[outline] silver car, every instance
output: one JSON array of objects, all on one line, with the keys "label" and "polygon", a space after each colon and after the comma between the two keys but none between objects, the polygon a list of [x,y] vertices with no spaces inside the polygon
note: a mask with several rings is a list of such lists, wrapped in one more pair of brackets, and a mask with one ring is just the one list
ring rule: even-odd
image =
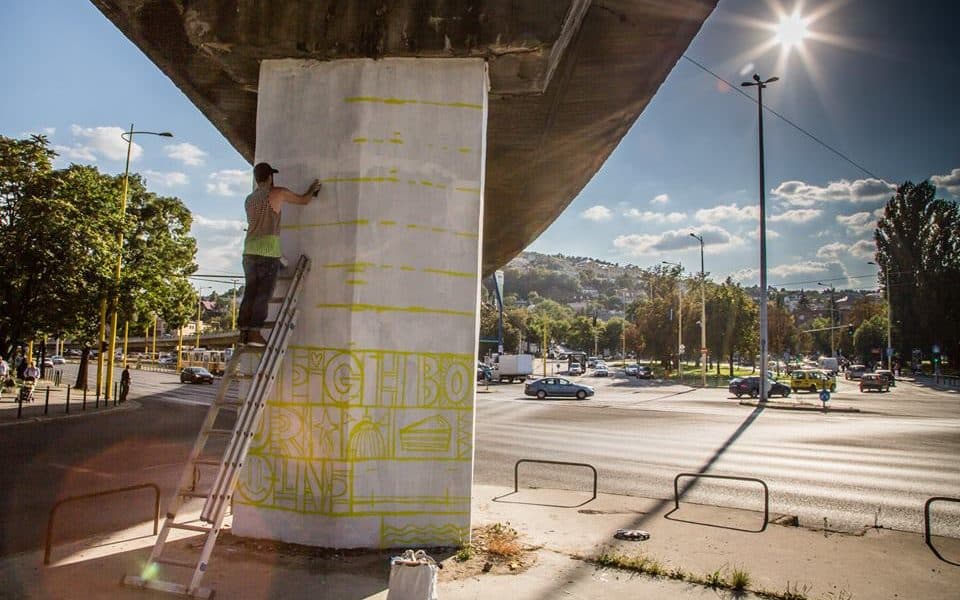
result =
[{"label": "silver car", "polygon": [[526,384],[524,393],[529,396],[535,396],[541,400],[549,396],[560,397],[575,397],[581,400],[594,395],[594,391],[593,387],[573,383],[568,380],[557,377],[548,377]]}]

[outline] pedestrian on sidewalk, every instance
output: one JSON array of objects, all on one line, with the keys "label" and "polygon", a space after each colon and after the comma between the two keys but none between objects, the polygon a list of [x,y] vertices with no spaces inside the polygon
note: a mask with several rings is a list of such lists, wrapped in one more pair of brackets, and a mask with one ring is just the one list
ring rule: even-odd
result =
[{"label": "pedestrian on sidewalk", "polygon": [[40,375],[39,369],[38,369],[31,360],[25,368],[22,379],[23,383],[21,389],[21,397],[24,402],[31,402],[34,400],[33,393],[36,382]]},{"label": "pedestrian on sidewalk", "polygon": [[274,174],[280,172],[267,163],[261,162],[254,167],[256,189],[245,199],[245,210],[247,218],[247,231],[244,244],[243,263],[245,286],[237,321],[240,332],[240,344],[266,345],[261,330],[266,319],[268,304],[279,272],[281,259],[280,236],[281,209],[284,203],[306,205],[319,192],[321,185],[320,180],[314,180],[303,194],[297,194],[286,188],[274,185]]},{"label": "pedestrian on sidewalk", "polygon": [[119,400],[120,403],[124,403],[126,400],[129,392],[131,380],[129,365],[126,365],[122,373],[120,381]]}]

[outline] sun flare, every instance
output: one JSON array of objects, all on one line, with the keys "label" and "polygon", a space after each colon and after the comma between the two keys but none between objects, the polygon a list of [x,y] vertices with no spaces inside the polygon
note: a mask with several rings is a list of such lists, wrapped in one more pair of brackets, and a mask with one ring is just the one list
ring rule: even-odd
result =
[{"label": "sun flare", "polygon": [[801,17],[798,9],[791,14],[782,16],[779,23],[776,27],[776,42],[787,50],[796,46],[800,46],[805,38],[808,37],[807,20]]}]

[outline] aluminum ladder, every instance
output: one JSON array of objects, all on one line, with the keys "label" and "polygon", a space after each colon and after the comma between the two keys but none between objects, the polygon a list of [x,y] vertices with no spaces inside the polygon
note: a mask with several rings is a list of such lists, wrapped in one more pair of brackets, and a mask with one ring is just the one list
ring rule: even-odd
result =
[{"label": "aluminum ladder", "polygon": [[[287,291],[282,297],[271,298],[270,303],[280,304],[275,321],[264,324],[271,329],[265,347],[239,346],[226,367],[215,401],[210,406],[185,468],[150,556],[140,575],[126,575],[122,581],[124,585],[161,591],[193,598],[210,598],[214,590],[200,586],[253,438],[261,422],[267,398],[271,392],[298,316],[297,303],[310,267],[309,258],[300,255],[291,276],[281,276],[279,280],[289,280]],[[198,557],[189,560],[164,556],[164,552],[169,532],[174,529],[202,533],[204,538]],[[206,498],[199,518],[178,520],[178,515],[186,502],[193,498]],[[208,490],[196,490],[197,474],[202,466],[217,467],[217,474]],[[228,400],[227,394],[232,384],[242,379],[250,379],[250,386],[241,402]],[[222,456],[210,458],[204,451],[212,436],[229,438]],[[240,374],[242,358],[252,353],[261,355],[255,372],[252,376]],[[165,566],[191,573],[188,583],[163,580]],[[221,410],[236,411],[236,417],[232,429],[214,428]]]}]

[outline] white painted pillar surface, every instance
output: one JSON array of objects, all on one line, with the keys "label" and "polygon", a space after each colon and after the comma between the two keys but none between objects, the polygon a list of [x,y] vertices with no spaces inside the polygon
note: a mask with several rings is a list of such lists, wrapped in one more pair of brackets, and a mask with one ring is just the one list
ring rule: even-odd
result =
[{"label": "white painted pillar surface", "polygon": [[235,496],[233,530],[238,535],[327,547],[407,547],[456,544],[469,539],[473,452],[475,360],[479,325],[478,308],[488,79],[485,62],[474,59],[359,59],[324,62],[292,60],[264,61],[261,66],[255,161],[267,161],[280,171],[274,181],[301,193],[316,176],[324,182],[321,194],[306,207],[286,206],[283,211],[282,247],[291,264],[301,252],[313,260],[300,308],[299,323]]}]

